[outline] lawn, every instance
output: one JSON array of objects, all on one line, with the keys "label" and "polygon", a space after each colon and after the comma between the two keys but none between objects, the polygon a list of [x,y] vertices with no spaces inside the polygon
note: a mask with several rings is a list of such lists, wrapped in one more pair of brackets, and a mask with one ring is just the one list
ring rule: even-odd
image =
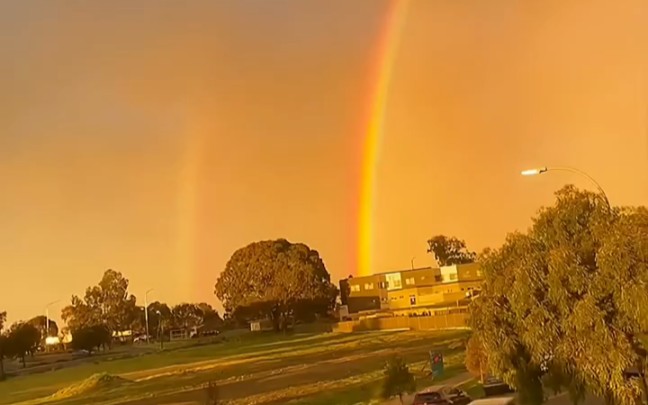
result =
[{"label": "lawn", "polygon": [[[449,376],[463,371],[463,349],[455,346],[467,336],[465,331],[413,332],[377,332],[346,334],[335,333],[283,335],[268,334],[252,335],[222,343],[196,347],[177,348],[131,358],[108,361],[102,358],[94,362],[44,373],[12,378],[0,384],[0,404],[41,404],[80,405],[89,403],[106,405],[127,403],[131,405],[187,403],[202,403],[205,395],[204,384],[215,381],[219,388],[220,397],[232,404],[352,404],[374,398],[378,388],[384,362],[396,354],[403,356],[424,385],[430,382],[423,371],[429,350],[440,350],[444,353],[447,367],[445,375]],[[51,396],[58,391],[101,372],[121,377],[116,381],[76,396]]]}]

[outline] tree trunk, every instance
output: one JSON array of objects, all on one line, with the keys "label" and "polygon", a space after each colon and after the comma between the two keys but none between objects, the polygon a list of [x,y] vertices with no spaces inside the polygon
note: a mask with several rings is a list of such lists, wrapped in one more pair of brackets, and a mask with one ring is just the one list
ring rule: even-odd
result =
[{"label": "tree trunk", "polygon": [[402,393],[400,393],[398,394],[401,405],[405,404],[403,402],[403,397]]},{"label": "tree trunk", "polygon": [[26,357],[24,353],[23,353],[21,357],[21,360],[23,368],[26,368],[26,364],[25,357]]},{"label": "tree trunk", "polygon": [[4,381],[5,377],[4,364],[4,360],[1,356],[0,359],[0,381]]}]

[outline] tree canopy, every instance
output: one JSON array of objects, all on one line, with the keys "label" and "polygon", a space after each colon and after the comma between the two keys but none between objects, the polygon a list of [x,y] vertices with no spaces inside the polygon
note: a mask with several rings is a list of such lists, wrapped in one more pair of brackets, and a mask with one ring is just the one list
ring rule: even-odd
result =
[{"label": "tree canopy", "polygon": [[134,322],[138,319],[140,311],[136,304],[136,297],[128,293],[129,281],[119,272],[112,270],[107,270],[97,286],[87,288],[83,299],[73,295],[70,305],[63,308],[61,316],[71,330],[103,324],[111,331],[121,331],[130,329]]},{"label": "tree canopy", "polygon": [[381,389],[381,397],[384,399],[388,399],[394,396],[398,396],[401,403],[403,403],[402,399],[403,393],[413,393],[416,389],[416,383],[413,375],[409,370],[407,365],[401,357],[395,357],[386,363],[384,371],[384,377]]},{"label": "tree canopy", "polygon": [[47,330],[48,321],[47,317],[43,315],[39,315],[26,322],[32,325],[39,330],[42,339],[44,339],[48,336],[57,336],[59,331],[57,323],[51,319],[49,321],[49,334]]},{"label": "tree canopy", "polygon": [[9,356],[21,359],[24,368],[25,365],[25,358],[27,354],[33,354],[37,349],[41,339],[40,333],[36,327],[28,323],[19,322],[13,324],[7,332],[5,344],[6,344],[6,352]]},{"label": "tree canopy", "polygon": [[[531,404],[540,404],[543,400],[542,387],[567,388],[574,399],[582,398],[585,390],[619,404],[645,403],[647,353],[641,338],[648,329],[648,296],[645,289],[648,284],[648,211],[644,208],[609,209],[599,195],[567,186],[556,193],[557,200],[554,206],[542,209],[528,232],[510,234],[501,248],[491,252],[480,260],[485,279],[482,293],[471,307],[471,325],[480,337],[488,354],[488,361],[491,371],[519,390],[523,400]],[[637,370],[640,378],[629,378],[627,370]]]},{"label": "tree canopy", "polygon": [[75,330],[72,334],[72,347],[77,350],[86,350],[90,356],[94,350],[98,350],[100,346],[110,346],[111,334],[105,325],[93,325],[95,326],[83,327]]},{"label": "tree canopy", "polygon": [[330,276],[318,252],[301,243],[291,243],[284,239],[255,242],[236,251],[229,260],[224,271],[220,274],[215,287],[215,293],[228,313],[247,320],[266,316],[273,321],[276,329],[286,329],[288,317],[312,314],[324,314],[334,306],[338,291],[330,281]]},{"label": "tree canopy", "polygon": [[427,252],[433,254],[439,266],[446,266],[458,264],[473,263],[477,257],[476,253],[468,250],[464,241],[454,237],[448,237],[444,235],[438,235],[427,240],[428,248]]}]

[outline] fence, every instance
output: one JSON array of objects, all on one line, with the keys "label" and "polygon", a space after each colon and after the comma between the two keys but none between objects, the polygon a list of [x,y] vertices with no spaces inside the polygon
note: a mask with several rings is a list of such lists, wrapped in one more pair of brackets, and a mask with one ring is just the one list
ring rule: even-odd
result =
[{"label": "fence", "polygon": [[453,329],[468,328],[468,313],[450,313],[437,315],[412,317],[402,316],[361,319],[362,320],[340,322],[333,326],[333,332],[352,332],[376,330],[404,329],[417,330],[434,330]]}]

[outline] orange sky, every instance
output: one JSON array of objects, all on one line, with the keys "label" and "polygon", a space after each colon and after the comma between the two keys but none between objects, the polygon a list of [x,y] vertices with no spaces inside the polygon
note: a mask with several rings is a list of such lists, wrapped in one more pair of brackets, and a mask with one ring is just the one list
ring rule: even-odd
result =
[{"label": "orange sky", "polygon": [[[215,304],[212,284],[234,250],[254,240],[282,237],[303,242],[320,251],[334,279],[355,272],[358,181],[364,114],[369,103],[367,75],[374,67],[374,48],[384,16],[386,0],[276,1],[249,0],[233,2],[197,2],[181,7],[149,1],[78,2],[20,1],[0,4],[0,306],[14,320],[42,313],[44,304],[61,298],[52,313],[97,280],[107,267],[122,271],[131,280],[132,292],[141,299],[146,288],[156,288],[149,298],[172,302],[206,300]],[[565,172],[533,178],[520,178],[520,169],[543,164],[577,166],[599,180],[614,205],[648,205],[648,7],[645,1],[633,0],[614,5],[606,1],[470,2],[413,0],[392,79],[377,185],[374,261],[376,271],[408,267],[414,255],[417,266],[432,262],[425,252],[427,237],[439,233],[460,236],[474,249],[499,245],[508,231],[525,228],[538,206],[552,202],[552,191],[569,182],[588,188],[590,184]]]}]

